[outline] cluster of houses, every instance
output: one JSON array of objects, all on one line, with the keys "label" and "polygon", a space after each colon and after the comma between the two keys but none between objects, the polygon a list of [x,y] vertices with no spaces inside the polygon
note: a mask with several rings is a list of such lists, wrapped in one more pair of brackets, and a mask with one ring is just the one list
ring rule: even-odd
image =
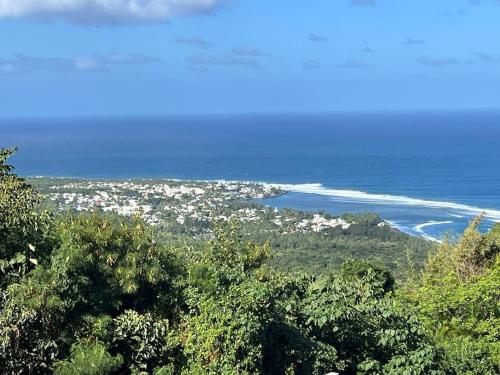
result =
[{"label": "cluster of houses", "polygon": [[351,224],[342,219],[321,214],[305,214],[290,210],[282,211],[259,205],[252,204],[252,200],[270,198],[285,192],[271,184],[260,184],[244,182],[211,181],[143,180],[118,181],[104,180],[80,181],[55,180],[45,192],[47,198],[61,210],[89,211],[99,209],[105,212],[114,212],[124,216],[139,215],[150,225],[161,225],[173,220],[182,226],[193,222],[236,219],[242,222],[256,222],[266,220],[278,230],[285,233],[301,231],[320,232],[329,228],[338,228],[347,229]]}]

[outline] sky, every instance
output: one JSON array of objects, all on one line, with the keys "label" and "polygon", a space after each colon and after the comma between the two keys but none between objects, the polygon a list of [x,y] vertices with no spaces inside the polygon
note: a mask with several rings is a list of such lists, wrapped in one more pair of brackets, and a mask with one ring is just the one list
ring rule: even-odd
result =
[{"label": "sky", "polygon": [[31,116],[154,115],[185,113],[231,113],[451,109],[500,108],[500,0],[189,0],[0,0],[0,117]]}]

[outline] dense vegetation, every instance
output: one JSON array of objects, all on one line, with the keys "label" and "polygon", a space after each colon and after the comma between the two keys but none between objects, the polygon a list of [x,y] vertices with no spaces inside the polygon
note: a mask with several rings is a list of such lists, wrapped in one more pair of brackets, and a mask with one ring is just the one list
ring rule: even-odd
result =
[{"label": "dense vegetation", "polygon": [[[344,262],[354,259],[367,260],[373,264],[382,266],[390,270],[397,279],[404,279],[408,266],[409,259],[416,268],[422,268],[428,253],[436,244],[423,239],[410,236],[388,226],[381,227],[377,225],[382,221],[378,215],[369,213],[361,213],[353,215],[349,214],[347,219],[354,223],[347,229],[333,228],[318,232],[309,231],[289,233],[281,233],[273,228],[272,219],[251,222],[247,222],[240,226],[240,233],[249,241],[260,243],[268,242],[273,251],[273,255],[267,262],[274,268],[283,272],[302,273],[328,275],[337,272],[341,269]],[[178,223],[169,221],[168,225],[163,225],[153,229],[159,241],[167,243],[187,243],[191,246],[197,248],[205,246],[205,240],[198,237],[192,237],[191,227],[201,226],[199,222],[186,222],[184,226]],[[285,209],[299,219],[310,217],[311,213]],[[236,210],[241,207],[263,207],[249,202],[238,202],[234,204]],[[326,213],[325,217],[333,217]]]},{"label": "dense vegetation", "polygon": [[482,235],[476,230],[480,221],[480,217],[472,222],[457,244],[443,244],[436,253],[431,255],[422,276],[415,286],[409,283],[402,289],[401,296],[416,307],[420,318],[429,332],[431,332],[436,343],[446,350],[448,364],[456,374],[496,374],[500,373],[500,242],[500,227],[498,223],[488,234]]},{"label": "dense vegetation", "polygon": [[499,269],[500,227],[496,227],[486,235],[478,234],[475,221],[458,243],[445,244],[431,256],[422,274],[410,273],[407,284],[398,287],[389,270],[359,260],[346,262],[337,273],[325,275],[291,274],[276,270],[268,260],[274,255],[270,242],[250,242],[233,221],[214,228],[215,237],[200,248],[180,245],[157,240],[153,231],[139,219],[99,213],[53,215],[40,207],[41,196],[22,179],[15,175],[6,160],[14,150],[1,150],[0,155],[0,369],[5,374],[323,374],[333,371],[345,374],[497,374],[499,370]]},{"label": "dense vegetation", "polygon": [[354,259],[367,260],[373,264],[382,266],[390,270],[396,278],[403,279],[408,266],[409,258],[415,267],[421,268],[425,262],[427,254],[434,244],[421,238],[412,237],[388,226],[381,227],[377,225],[381,220],[378,215],[369,213],[359,213],[361,214],[349,215],[348,219],[355,223],[345,230],[338,228],[330,229],[320,233],[312,232],[274,235],[269,237],[264,231],[246,231],[248,238],[255,242],[269,241],[273,250],[273,259],[269,262],[279,270],[287,272],[305,272],[311,274],[322,274],[327,275],[340,270],[344,262]]}]

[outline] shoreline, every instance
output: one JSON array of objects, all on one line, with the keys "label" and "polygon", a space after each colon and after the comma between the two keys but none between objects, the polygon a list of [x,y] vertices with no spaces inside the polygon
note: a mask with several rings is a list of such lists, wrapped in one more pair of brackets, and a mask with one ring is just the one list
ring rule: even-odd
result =
[{"label": "shoreline", "polygon": [[[335,216],[340,216],[344,213],[361,212],[373,212],[378,214],[387,225],[394,229],[414,237],[423,238],[436,242],[441,242],[442,238],[449,237],[448,232],[452,232],[460,224],[463,228],[467,221],[485,211],[485,221],[493,222],[500,222],[500,210],[490,209],[485,209],[475,206],[443,201],[421,199],[395,195],[366,193],[354,190],[341,190],[327,188],[321,184],[283,184],[258,181],[245,181],[221,179],[207,179],[189,180],[174,178],[145,178],[141,177],[127,178],[99,178],[48,176],[30,176],[25,178],[31,181],[78,182],[113,182],[122,183],[126,182],[139,183],[163,183],[190,184],[205,183],[240,184],[265,187],[267,189],[274,189],[273,194],[249,199],[260,203],[265,206],[282,209],[287,208],[310,213],[317,213],[323,211]],[[293,201],[293,196],[297,194],[308,196],[317,196],[324,206],[312,207]],[[408,210],[408,216],[415,211],[429,211],[429,215],[404,221],[399,218],[390,217],[384,213],[395,210],[399,210],[404,218]],[[437,228],[433,228],[430,232],[423,230],[439,224],[446,226],[443,232],[436,232]],[[282,197],[286,204],[276,204]],[[341,209],[346,206],[352,209]],[[440,216],[435,216],[437,212]]]},{"label": "shoreline", "polygon": [[287,199],[295,193],[276,189],[268,184],[241,182],[201,181],[191,182],[164,179],[114,180],[85,180],[70,178],[39,178],[27,180],[44,196],[43,205],[55,213],[100,211],[106,214],[129,216],[137,215],[152,226],[151,230],[161,239],[197,246],[203,241],[213,239],[217,228],[235,225],[240,235],[247,239],[258,243],[269,242],[273,249],[273,264],[288,271],[297,271],[309,269],[322,273],[338,269],[344,261],[351,259],[370,259],[386,266],[400,276],[405,259],[404,249],[411,249],[420,264],[424,261],[427,252],[434,244],[421,237],[412,236],[392,227],[378,214],[367,212],[353,212],[339,215],[343,210],[334,211],[303,209],[291,206],[275,208],[272,200]]},{"label": "shoreline", "polygon": [[[484,214],[485,219],[500,223],[500,209],[492,208],[484,208],[474,205],[440,200],[408,197],[404,195],[372,193],[357,190],[345,189],[335,189],[326,187],[321,183],[305,183],[293,184],[248,180],[212,179],[184,179],[165,177],[136,177],[130,178],[124,177],[120,178],[98,177],[49,176],[22,176],[29,180],[31,179],[75,180],[80,181],[145,181],[197,183],[229,183],[250,184],[274,187],[283,190],[283,194],[293,192],[307,194],[314,194],[336,198],[341,198],[347,201],[354,200],[359,201],[360,204],[374,204],[395,205],[413,207],[423,207],[441,209],[453,209],[459,211],[464,211],[464,215],[476,215]],[[463,215],[451,214],[450,215],[461,219]]]}]

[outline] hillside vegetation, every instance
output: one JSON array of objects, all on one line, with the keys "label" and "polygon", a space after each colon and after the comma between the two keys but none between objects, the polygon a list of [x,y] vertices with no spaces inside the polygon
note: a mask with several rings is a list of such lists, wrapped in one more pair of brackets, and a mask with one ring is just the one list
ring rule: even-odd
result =
[{"label": "hillside vegetation", "polygon": [[243,224],[232,219],[214,227],[212,237],[199,246],[168,236],[160,240],[157,231],[138,217],[126,217],[97,211],[81,213],[52,213],[41,205],[42,196],[14,172],[7,160],[14,150],[0,150],[0,369],[5,374],[157,374],[325,374],[333,371],[342,374],[496,374],[500,371],[499,328],[499,269],[500,227],[496,226],[487,235],[478,233],[476,220],[458,242],[445,244],[431,254],[422,273],[409,266],[405,284],[399,286],[386,268],[360,260],[347,261],[336,271],[322,274],[279,271],[270,261],[281,240],[250,241]]}]

